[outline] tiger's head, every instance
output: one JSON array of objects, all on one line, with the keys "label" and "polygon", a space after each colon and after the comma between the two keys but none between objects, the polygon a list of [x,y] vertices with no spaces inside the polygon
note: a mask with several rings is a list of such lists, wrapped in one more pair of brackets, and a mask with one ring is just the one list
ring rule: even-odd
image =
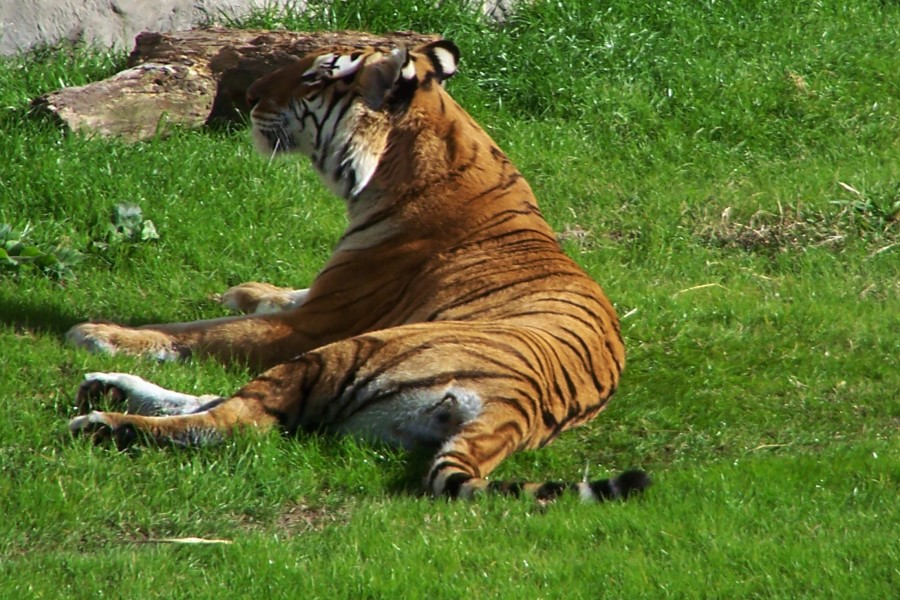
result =
[{"label": "tiger's head", "polygon": [[439,99],[443,82],[456,72],[460,52],[452,42],[441,40],[411,50],[401,47],[389,51],[376,49],[330,48],[308,55],[296,63],[267,75],[255,82],[248,91],[254,141],[262,154],[299,153],[309,157],[326,184],[339,195],[349,200],[359,195],[370,182],[386,149],[392,125],[416,104],[427,104],[429,96]]}]

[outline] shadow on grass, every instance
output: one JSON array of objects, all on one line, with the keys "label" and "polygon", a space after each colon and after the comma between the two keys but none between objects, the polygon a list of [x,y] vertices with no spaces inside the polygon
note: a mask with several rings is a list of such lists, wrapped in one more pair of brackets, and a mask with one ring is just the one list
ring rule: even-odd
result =
[{"label": "shadow on grass", "polygon": [[126,318],[106,319],[99,315],[90,314],[82,311],[76,312],[66,307],[51,303],[39,304],[32,302],[0,297],[0,324],[10,325],[14,330],[21,331],[44,332],[62,337],[70,328],[79,323],[88,322],[113,322],[126,326],[136,327],[149,324],[156,324],[168,322],[164,316],[156,314],[142,314],[138,317],[133,319]]},{"label": "shadow on grass", "polygon": [[11,326],[16,330],[39,331],[62,336],[70,328],[77,323],[85,320],[84,315],[78,315],[66,308],[55,304],[36,304],[32,302],[0,297],[0,323]]},{"label": "shadow on grass", "polygon": [[432,448],[419,448],[408,450],[405,458],[403,470],[391,477],[388,483],[388,490],[391,494],[399,496],[423,496],[426,492],[424,488],[424,479],[439,448],[436,446]]}]

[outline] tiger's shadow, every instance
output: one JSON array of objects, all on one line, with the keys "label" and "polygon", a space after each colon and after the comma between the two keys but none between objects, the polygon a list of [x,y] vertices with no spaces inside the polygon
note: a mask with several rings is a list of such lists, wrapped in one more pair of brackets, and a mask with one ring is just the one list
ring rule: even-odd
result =
[{"label": "tiger's shadow", "polygon": [[60,337],[64,336],[65,332],[77,323],[85,320],[84,317],[62,306],[55,304],[37,303],[8,298],[0,298],[0,324],[11,327],[15,331],[22,331],[43,332]]},{"label": "tiger's shadow", "polygon": [[[0,324],[10,327],[15,331],[41,332],[63,338],[68,330],[76,324],[91,320],[91,316],[80,312],[76,312],[58,304],[37,303],[9,298],[0,298]],[[114,321],[126,325],[137,326],[139,325],[165,322],[165,317],[161,315],[149,314],[142,314],[140,318],[132,320],[124,319]]]}]

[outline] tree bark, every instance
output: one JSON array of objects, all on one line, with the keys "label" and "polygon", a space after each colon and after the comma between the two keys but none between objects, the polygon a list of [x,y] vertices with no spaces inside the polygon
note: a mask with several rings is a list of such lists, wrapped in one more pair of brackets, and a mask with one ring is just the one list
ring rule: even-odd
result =
[{"label": "tree bark", "polygon": [[403,32],[381,35],[350,31],[336,32],[290,32],[211,28],[169,33],[143,33],[137,36],[135,48],[130,54],[126,69],[107,79],[83,86],[66,88],[43,95],[32,102],[35,111],[51,114],[66,127],[74,131],[135,141],[166,134],[175,126],[186,128],[200,127],[214,120],[238,120],[247,113],[246,90],[260,76],[286,65],[319,48],[337,45],[358,48],[370,46],[387,48],[402,44],[412,47],[437,40],[440,36]]}]

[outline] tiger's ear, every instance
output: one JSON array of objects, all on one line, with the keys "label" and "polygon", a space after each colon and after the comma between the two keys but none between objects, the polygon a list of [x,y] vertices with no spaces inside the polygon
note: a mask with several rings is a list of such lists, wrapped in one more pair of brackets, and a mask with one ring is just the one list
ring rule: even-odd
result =
[{"label": "tiger's ear", "polygon": [[408,78],[407,74],[411,72],[411,78],[415,78],[415,70],[407,49],[401,46],[393,50],[383,59],[365,66],[359,78],[359,83],[363,100],[368,107],[373,110],[380,110],[396,86],[401,77]]},{"label": "tiger's ear", "polygon": [[460,58],[460,52],[457,46],[452,42],[448,40],[441,40],[418,47],[414,52],[425,55],[429,60],[441,83],[453,76],[457,70]]},{"label": "tiger's ear", "polygon": [[[371,110],[380,110],[390,98],[392,102],[402,103],[409,100],[418,86],[416,67],[410,52],[402,46],[391,51],[386,57],[376,62],[370,62],[365,65],[359,76],[359,83],[363,100]],[[452,42],[441,40],[417,48],[414,52],[426,58],[431,64],[433,70],[441,84],[456,72],[459,59],[459,50]]]}]

